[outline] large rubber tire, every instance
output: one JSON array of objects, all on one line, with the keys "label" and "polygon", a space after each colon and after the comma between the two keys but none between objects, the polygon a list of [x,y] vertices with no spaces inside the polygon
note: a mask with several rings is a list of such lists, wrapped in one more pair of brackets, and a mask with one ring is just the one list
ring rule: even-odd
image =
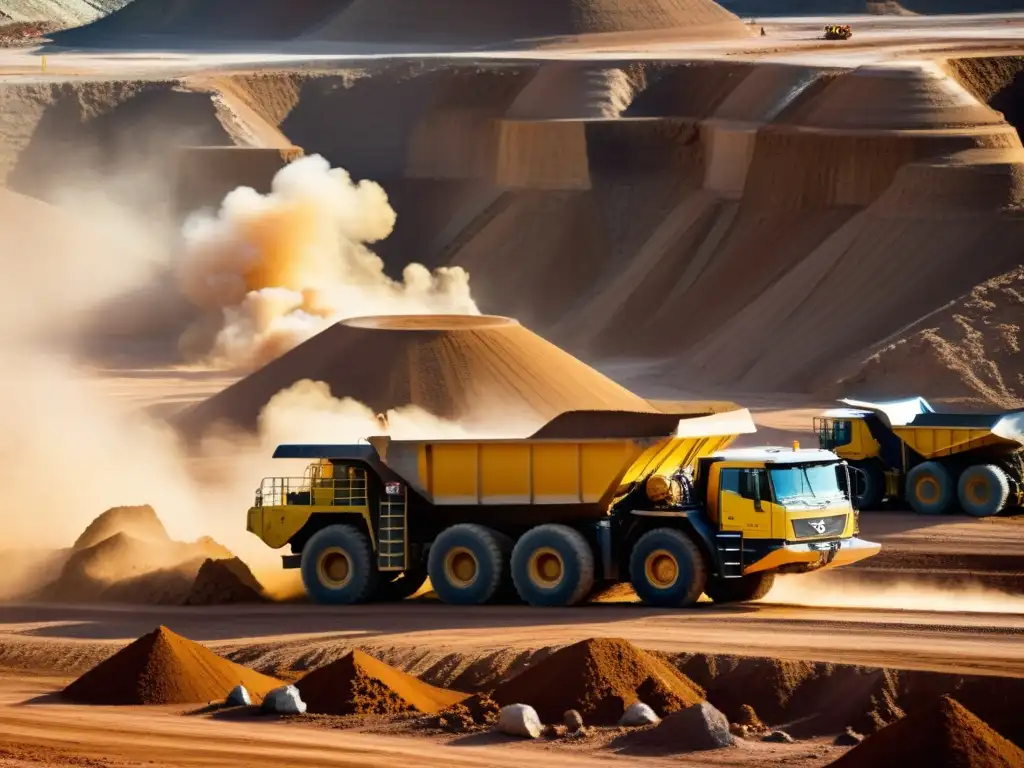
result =
[{"label": "large rubber tire", "polygon": [[630,556],[629,570],[631,583],[638,596],[645,604],[661,607],[686,607],[695,604],[705,590],[707,582],[707,569],[705,559],[701,551],[689,536],[681,531],[669,528],[658,528],[643,534],[635,544]]},{"label": "large rubber tire", "polygon": [[877,461],[865,461],[851,462],[851,479],[855,484],[855,488],[860,487],[861,492],[852,496],[851,500],[854,508],[858,510],[868,510],[877,509],[884,499],[886,490],[886,479],[884,471]]},{"label": "large rubber tire", "polygon": [[511,564],[512,577],[519,596],[530,605],[538,607],[560,607],[576,605],[587,597],[593,589],[595,574],[594,554],[587,540],[576,530],[564,525],[551,524],[534,527],[519,539],[512,551]]},{"label": "large rubber tire", "polygon": [[945,514],[951,510],[956,500],[956,489],[952,478],[948,470],[938,462],[931,461],[916,465],[906,476],[905,494],[906,500],[912,509],[919,514],[938,515]]},{"label": "large rubber tire", "polygon": [[398,575],[390,573],[382,573],[372,598],[376,602],[397,602],[409,598],[423,586],[427,579],[427,575],[425,569],[409,570]]},{"label": "large rubber tire", "polygon": [[458,524],[443,530],[431,546],[428,561],[428,572],[434,591],[443,602],[456,605],[482,605],[492,600],[507,577],[508,559],[502,543],[503,535],[484,526],[473,524]]},{"label": "large rubber tire", "polygon": [[307,594],[315,603],[337,605],[354,604],[366,601],[372,594],[377,586],[379,575],[373,557],[370,541],[366,534],[351,525],[330,525],[313,534],[303,548],[300,566],[301,575]]},{"label": "large rubber tire", "polygon": [[738,578],[730,579],[713,578],[708,580],[704,592],[715,604],[750,602],[758,600],[766,596],[775,584],[775,571],[763,571]]},{"label": "large rubber tire", "polygon": [[993,465],[976,465],[967,468],[960,476],[958,484],[958,497],[961,507],[967,514],[977,517],[986,517],[998,514],[1005,508],[1009,497],[1010,484],[1009,479],[1002,469]]}]

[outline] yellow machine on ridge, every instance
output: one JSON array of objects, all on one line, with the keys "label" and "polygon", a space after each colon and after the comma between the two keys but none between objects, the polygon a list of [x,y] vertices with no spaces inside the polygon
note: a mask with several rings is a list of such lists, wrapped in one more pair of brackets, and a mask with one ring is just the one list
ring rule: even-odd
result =
[{"label": "yellow machine on ridge", "polygon": [[859,509],[871,509],[886,499],[907,503],[914,511],[924,514],[942,514],[959,508],[971,515],[984,518],[1024,504],[1024,410],[989,413],[938,413],[922,397],[884,403],[842,400],[847,407],[831,411],[813,421],[821,447],[846,459],[854,470],[853,502]]},{"label": "yellow machine on ridge", "polygon": [[857,515],[842,488],[849,487],[848,467],[835,454],[818,449],[778,448],[727,449],[737,436],[756,430],[747,410],[706,416],[573,411],[557,417],[527,440],[397,441],[377,436],[357,445],[281,445],[274,457],[313,460],[303,478],[266,478],[248,515],[248,529],[273,548],[290,547],[283,566],[300,569],[307,592],[317,602],[340,604],[399,599],[413,594],[428,578],[444,603],[479,604],[516,597],[536,607],[579,604],[600,583],[629,581],[645,603],[663,606],[689,606],[705,594],[718,603],[754,600],[767,594],[777,573],[800,573],[845,565],[878,553],[879,545],[858,539]]}]

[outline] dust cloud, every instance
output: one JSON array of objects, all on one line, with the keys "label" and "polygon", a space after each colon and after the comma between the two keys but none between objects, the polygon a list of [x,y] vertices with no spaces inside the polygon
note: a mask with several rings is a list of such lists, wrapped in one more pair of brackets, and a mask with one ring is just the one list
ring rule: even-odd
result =
[{"label": "dust cloud", "polygon": [[822,573],[781,577],[762,603],[815,607],[967,613],[1024,614],[1024,595],[1014,595],[978,585],[930,585],[897,581],[882,585],[876,580],[858,578],[856,574],[832,574]]},{"label": "dust cloud", "polygon": [[206,321],[195,326],[182,339],[182,350],[188,354],[203,354],[214,364],[246,369],[256,368],[339,320],[364,315],[423,314],[480,314],[470,294],[468,274],[460,268],[441,267],[433,272],[414,262],[405,267],[400,281],[386,275],[383,261],[367,247],[391,234],[397,218],[382,187],[368,179],[356,183],[344,169],[332,167],[321,155],[306,156],[282,168],[273,179],[271,192],[265,196],[246,186],[229,193],[216,213],[198,212],[184,226],[184,251],[176,265],[177,282],[184,296],[206,315]]}]

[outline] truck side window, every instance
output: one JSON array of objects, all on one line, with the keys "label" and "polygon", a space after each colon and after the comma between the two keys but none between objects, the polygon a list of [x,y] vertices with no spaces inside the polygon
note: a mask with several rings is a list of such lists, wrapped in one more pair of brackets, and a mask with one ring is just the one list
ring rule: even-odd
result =
[{"label": "truck side window", "polygon": [[720,475],[720,488],[722,492],[730,493],[741,495],[741,490],[740,470],[736,469],[722,469]]}]

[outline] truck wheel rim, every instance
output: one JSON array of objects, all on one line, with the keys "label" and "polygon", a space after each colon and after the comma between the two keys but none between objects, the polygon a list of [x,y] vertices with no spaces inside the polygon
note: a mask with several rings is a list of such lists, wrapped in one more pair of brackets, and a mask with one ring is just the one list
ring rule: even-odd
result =
[{"label": "truck wheel rim", "polygon": [[536,549],[531,556],[529,567],[531,579],[534,583],[546,588],[556,587],[562,580],[564,575],[564,565],[560,554],[554,549],[546,547]]},{"label": "truck wheel rim", "polygon": [[918,479],[915,490],[917,497],[920,501],[927,503],[932,503],[938,501],[939,495],[939,485],[935,478],[928,476]]},{"label": "truck wheel rim", "polygon": [[972,503],[981,504],[988,502],[990,496],[987,482],[983,479],[977,478],[968,482],[967,489],[967,494],[968,498]]},{"label": "truck wheel rim", "polygon": [[679,565],[675,557],[665,549],[658,549],[648,555],[645,562],[645,572],[647,581],[658,588],[665,589],[672,587],[677,581],[679,577]]},{"label": "truck wheel rim", "polygon": [[338,547],[330,547],[321,553],[318,560],[318,576],[323,585],[333,589],[340,589],[347,585],[352,576],[351,562],[348,553]]},{"label": "truck wheel rim", "polygon": [[455,547],[448,551],[445,560],[445,571],[449,582],[458,587],[463,588],[468,587],[476,580],[479,568],[476,558],[470,550],[464,547]]}]

